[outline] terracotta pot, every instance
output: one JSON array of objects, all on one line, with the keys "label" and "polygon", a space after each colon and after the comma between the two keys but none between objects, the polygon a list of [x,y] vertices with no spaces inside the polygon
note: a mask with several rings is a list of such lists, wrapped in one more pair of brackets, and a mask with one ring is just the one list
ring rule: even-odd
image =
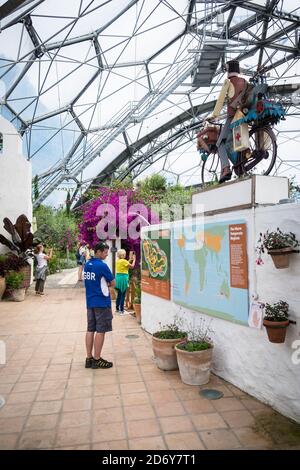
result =
[{"label": "terracotta pot", "polygon": [[181,342],[186,338],[168,339],[162,339],[152,336],[152,347],[155,359],[156,364],[159,369],[168,371],[171,370],[178,370],[178,365],[177,358],[175,348],[176,344]]},{"label": "terracotta pot", "polygon": [[11,296],[13,300],[19,302],[24,301],[25,297],[25,288],[21,288],[19,289],[13,289],[11,292]]},{"label": "terracotta pot", "polygon": [[197,351],[191,352],[183,350],[177,347],[180,345],[178,343],[175,348],[181,380],[186,384],[191,385],[202,385],[208,383],[210,378],[210,373],[212,357],[213,347],[202,351]]},{"label": "terracotta pot", "polygon": [[263,324],[266,328],[268,336],[270,342],[275,343],[284,343],[286,335],[286,330],[289,324],[289,320],[284,321],[280,322],[271,321],[267,320],[263,320]]},{"label": "terracotta pot", "polygon": [[6,287],[6,282],[5,277],[0,277],[0,300],[1,300],[5,291]]},{"label": "terracotta pot", "polygon": [[24,279],[21,285],[21,289],[22,288],[28,289],[30,285],[31,281],[31,267],[28,263],[27,266],[22,267],[22,268],[18,271],[24,275]]},{"label": "terracotta pot", "polygon": [[134,303],[133,305],[137,321],[140,325],[141,322],[141,304],[136,304]]},{"label": "terracotta pot", "polygon": [[286,248],[270,250],[268,252],[271,256],[274,264],[277,269],[283,269],[289,267],[289,255],[293,252],[293,248],[292,247],[288,247]]}]

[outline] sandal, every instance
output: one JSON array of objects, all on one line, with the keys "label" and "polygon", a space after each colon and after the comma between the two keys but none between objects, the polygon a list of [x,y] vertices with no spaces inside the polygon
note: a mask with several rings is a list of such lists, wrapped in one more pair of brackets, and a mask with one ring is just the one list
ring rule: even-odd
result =
[{"label": "sandal", "polygon": [[104,369],[111,368],[113,365],[113,363],[107,361],[101,358],[97,359],[99,360],[94,359],[92,365],[92,369],[96,369],[100,368]]},{"label": "sandal", "polygon": [[111,366],[113,366],[113,362],[105,360],[104,358],[100,357],[101,360],[109,364],[111,364]]}]

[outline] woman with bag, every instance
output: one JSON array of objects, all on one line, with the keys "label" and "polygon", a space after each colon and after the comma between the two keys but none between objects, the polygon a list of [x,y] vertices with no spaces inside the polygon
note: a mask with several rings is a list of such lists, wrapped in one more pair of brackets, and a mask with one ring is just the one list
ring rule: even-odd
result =
[{"label": "woman with bag", "polygon": [[52,259],[53,249],[51,248],[48,256],[44,252],[44,245],[40,244],[36,246],[37,252],[35,256],[37,263],[35,274],[36,285],[35,286],[35,291],[36,295],[44,295],[44,287],[46,279],[48,272],[48,260]]}]

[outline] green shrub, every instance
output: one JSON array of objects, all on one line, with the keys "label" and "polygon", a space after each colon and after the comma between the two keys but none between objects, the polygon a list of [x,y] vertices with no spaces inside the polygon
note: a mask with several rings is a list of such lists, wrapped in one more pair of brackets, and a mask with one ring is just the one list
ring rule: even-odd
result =
[{"label": "green shrub", "polygon": [[180,320],[178,316],[175,316],[174,321],[173,323],[162,326],[160,322],[159,324],[160,326],[160,330],[154,333],[153,336],[159,339],[177,339],[184,338],[188,335],[187,334],[184,330],[183,332],[183,327],[182,320]]},{"label": "green shrub", "polygon": [[48,261],[48,266],[49,272],[50,274],[54,274],[61,269],[60,267],[60,263],[59,259],[55,256],[54,256],[49,260]]},{"label": "green shrub", "polygon": [[187,324],[188,337],[187,341],[184,342],[176,346],[180,349],[190,352],[200,351],[208,349],[213,347],[213,343],[210,334],[214,331],[210,327],[211,322],[207,325],[205,318],[200,318],[200,322],[196,325],[193,323]]},{"label": "green shrub", "polygon": [[63,259],[61,259],[59,263],[61,269],[69,269],[74,268],[78,265],[77,264],[76,260],[70,259],[69,260],[65,258]]},{"label": "green shrub", "polygon": [[179,345],[176,346],[180,349],[183,350],[190,352],[200,351],[208,349],[212,347],[212,343],[202,342],[188,341],[184,343],[180,343]]},{"label": "green shrub", "polygon": [[24,279],[24,274],[13,271],[12,271],[8,273],[5,278],[6,280],[6,284],[8,288],[13,290],[15,289],[19,289],[21,286]]},{"label": "green shrub", "polygon": [[70,252],[69,255],[69,260],[76,261],[74,262],[78,261],[76,259],[76,253],[74,252]]},{"label": "green shrub", "polygon": [[186,334],[185,332],[170,330],[165,330],[163,331],[159,331],[153,334],[153,336],[159,339],[178,339],[183,338],[187,335]]}]

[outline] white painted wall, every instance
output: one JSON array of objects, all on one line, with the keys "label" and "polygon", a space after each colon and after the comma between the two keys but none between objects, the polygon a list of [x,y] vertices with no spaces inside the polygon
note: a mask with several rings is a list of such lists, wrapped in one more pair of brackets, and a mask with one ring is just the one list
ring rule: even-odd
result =
[{"label": "white painted wall", "polygon": [[[300,422],[300,289],[299,285],[300,277],[300,254],[293,254],[291,258],[290,267],[279,271],[274,266],[271,258],[267,253],[264,257],[265,264],[259,266],[255,264],[256,257],[254,249],[261,231],[276,229],[278,226],[285,231],[290,230],[296,233],[297,238],[300,239],[300,204],[284,204],[250,209],[211,216],[205,218],[205,223],[211,223],[220,221],[245,219],[247,223],[247,240],[249,271],[249,287],[250,303],[252,294],[257,294],[260,301],[273,302],[283,299],[289,303],[291,318],[297,321],[297,325],[290,325],[287,332],[287,337],[284,344],[272,344],[268,340],[266,331],[238,325],[184,308],[172,302],[142,292],[142,327],[151,333],[159,329],[159,322],[166,324],[171,322],[176,314],[188,321],[198,324],[201,317],[211,323],[211,327],[214,331],[212,336],[215,344],[213,366],[213,370],[216,374],[276,409],[283,414]],[[292,354],[296,355],[292,345],[295,340],[299,341],[298,352],[299,364],[293,364],[292,359]],[[176,261],[172,260],[171,271]]]},{"label": "white painted wall", "polygon": [[[14,223],[19,215],[25,214],[31,222],[32,218],[31,185],[32,174],[31,169],[31,163],[26,160],[22,153],[22,141],[20,136],[12,124],[0,115],[0,131],[3,135],[3,150],[0,154],[0,233],[9,238],[9,234],[3,229],[3,218],[8,217]],[[2,245],[0,245],[0,253],[8,250]]]}]

